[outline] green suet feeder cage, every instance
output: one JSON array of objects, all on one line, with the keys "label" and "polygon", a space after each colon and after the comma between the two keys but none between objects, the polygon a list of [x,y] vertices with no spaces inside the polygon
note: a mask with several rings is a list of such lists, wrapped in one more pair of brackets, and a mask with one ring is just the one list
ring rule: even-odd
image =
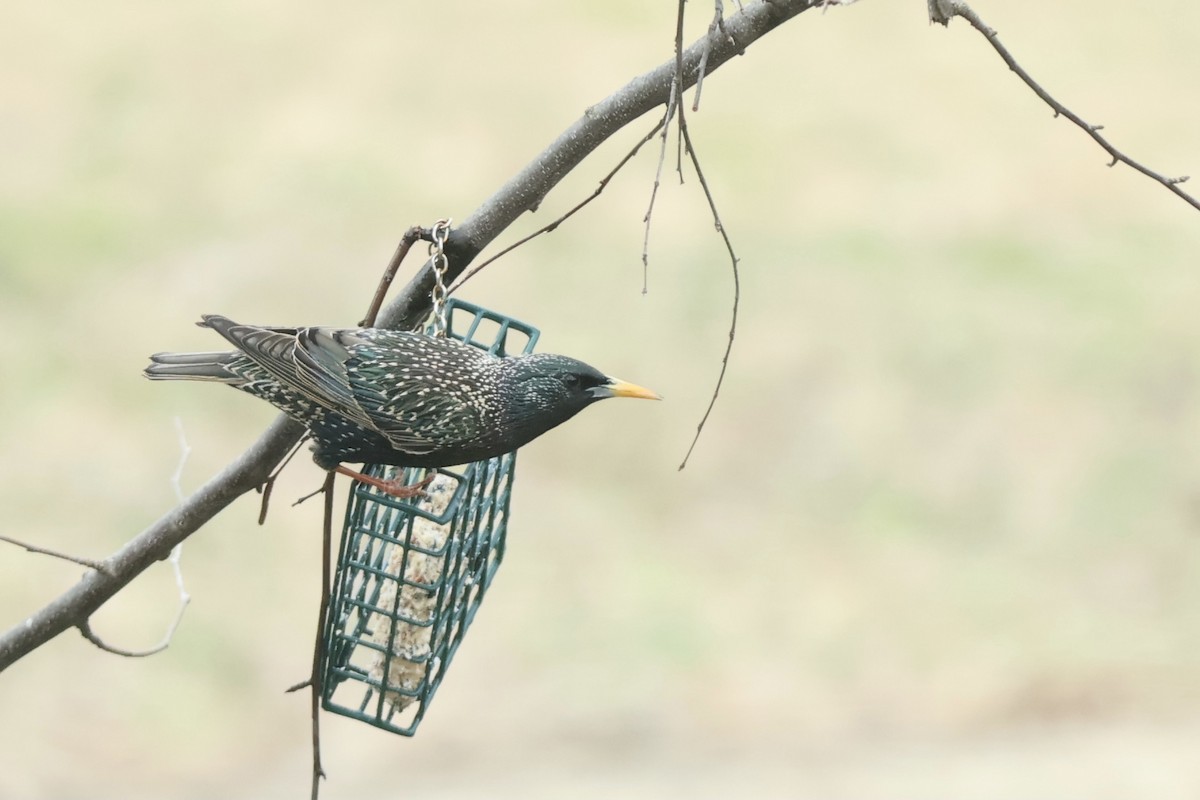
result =
[{"label": "green suet feeder cage", "polygon": [[[515,452],[459,468],[438,470],[423,499],[400,500],[356,481],[350,493],[324,632],[323,708],[409,737],[415,733],[485,595],[504,554]],[[451,297],[447,303],[447,335],[498,355],[532,351],[540,334],[536,328]],[[418,482],[425,470],[369,465],[364,473],[379,478],[397,477],[402,468],[405,483]]]}]

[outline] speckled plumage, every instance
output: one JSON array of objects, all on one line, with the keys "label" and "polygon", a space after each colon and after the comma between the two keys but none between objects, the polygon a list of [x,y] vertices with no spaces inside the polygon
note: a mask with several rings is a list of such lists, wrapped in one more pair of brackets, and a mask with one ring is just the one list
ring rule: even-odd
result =
[{"label": "speckled plumage", "polygon": [[376,463],[420,467],[444,467],[485,459],[516,449],[575,415],[589,404],[608,396],[656,397],[651,392],[616,380],[575,359],[545,353],[501,358],[452,339],[375,328],[268,328],[238,324],[211,314],[199,324],[217,331],[238,349],[227,352],[155,354],[144,375],[153,379],[209,380],[227,384],[267,401],[307,426],[314,440],[314,459],[327,470],[341,463]]}]

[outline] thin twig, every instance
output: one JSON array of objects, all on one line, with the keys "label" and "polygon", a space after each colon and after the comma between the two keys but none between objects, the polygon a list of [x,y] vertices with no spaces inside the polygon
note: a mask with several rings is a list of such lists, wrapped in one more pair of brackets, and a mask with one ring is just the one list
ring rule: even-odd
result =
[{"label": "thin twig", "polygon": [[[705,42],[706,44],[714,40],[718,31],[726,36],[731,43],[736,44],[727,34],[724,21],[724,0],[715,0],[714,16],[710,24]],[[698,112],[703,84],[706,73],[708,52],[707,48],[703,53],[698,68],[698,74],[696,82],[692,107],[692,112]]]},{"label": "thin twig", "polygon": [[[675,75],[675,84],[679,89],[677,96],[677,102],[682,104],[683,84],[683,31],[686,9],[686,0],[679,0],[677,6],[677,14],[674,44],[674,50],[676,70]],[[683,138],[681,134],[677,137],[676,170],[681,186],[684,182],[683,161]],[[697,78],[697,85],[702,81],[703,73],[701,69]],[[710,46],[710,37],[706,36],[704,42],[706,48]],[[701,61],[705,60],[706,53],[702,52]]]},{"label": "thin twig", "polygon": [[29,552],[48,556],[69,562],[95,570],[111,577],[113,572],[102,562],[84,557],[75,556],[43,547],[27,543],[4,535],[0,535],[0,541],[8,543],[22,548]]},{"label": "thin twig", "polygon": [[648,251],[653,211],[655,206],[657,194],[660,187],[671,120],[675,113],[677,102],[676,84],[673,80],[670,94],[665,112],[659,123],[661,139],[659,156],[647,210],[643,218],[644,228],[644,235],[642,253],[641,257],[643,266],[643,280],[642,295],[648,294]]},{"label": "thin twig", "polygon": [[[171,566],[178,594],[178,604],[176,614],[165,633],[160,648],[165,649],[172,641],[190,601],[190,596],[185,586],[181,562],[183,543],[181,540],[172,547],[168,560]],[[176,469],[171,478],[171,482],[177,502],[183,503],[184,497],[181,481],[183,473],[192,449],[187,439],[181,417],[174,417],[180,451],[180,456]]]},{"label": "thin twig", "polygon": [[[693,100],[692,111],[698,111],[705,73],[707,65],[707,60],[708,52],[706,48],[701,57],[698,67],[698,77],[693,95]],[[706,46],[718,22],[723,18],[723,4],[724,0],[715,0],[714,4],[715,6],[714,18],[709,27],[709,36],[705,39]]]},{"label": "thin twig", "polygon": [[261,495],[260,510],[259,516],[257,521],[259,526],[264,525],[267,517],[270,501],[276,481],[281,473],[300,450],[311,434],[307,431],[295,444],[291,450],[278,466],[267,477],[258,489]]},{"label": "thin twig", "polygon": [[562,215],[541,228],[509,245],[463,274],[448,290],[448,294],[454,293],[467,281],[493,262],[536,237],[556,230],[561,224],[599,196],[615,176],[664,125],[666,120],[661,120],[634,145],[608,174],[601,179],[593,192]]},{"label": "thin twig", "polygon": [[162,641],[157,645],[149,649],[140,651],[134,651],[116,647],[107,644],[97,635],[92,631],[89,620],[84,620],[76,626],[84,638],[99,649],[112,654],[129,658],[139,658],[151,656],[164,651],[170,643],[170,636]]},{"label": "thin twig", "polygon": [[170,479],[171,486],[178,502],[182,502],[185,496],[182,487],[182,479],[184,470],[191,453],[192,449],[188,441],[181,417],[175,416],[174,420],[180,452],[180,456],[175,469]]},{"label": "thin twig", "polygon": [[387,293],[402,262],[415,242],[419,240],[432,241],[431,230],[412,225],[403,235],[378,285],[374,296],[367,313],[360,323],[360,327],[374,327]]},{"label": "thin twig", "polygon": [[974,28],[984,36],[1012,71],[1040,98],[1055,112],[1055,116],[1062,115],[1084,131],[1111,157],[1110,167],[1123,163],[1140,173],[1159,183],[1193,207],[1200,211],[1200,200],[1179,187],[1188,180],[1188,176],[1169,177],[1152,170],[1124,154],[1111,144],[1100,132],[1104,126],[1088,123],[1050,95],[1015,59],[1005,46],[999,41],[996,31],[988,26],[972,8],[959,0],[930,0],[931,19],[944,25],[954,16],[961,16]]},{"label": "thin twig", "polygon": [[311,800],[318,800],[321,779],[326,776],[321,763],[320,742],[320,711],[322,695],[322,670],[324,659],[324,635],[329,602],[332,570],[331,559],[333,509],[335,473],[331,470],[327,475],[323,489],[325,494],[323,520],[321,589],[310,677],[306,683],[310,689],[311,710],[312,767]]},{"label": "thin twig", "polygon": [[312,498],[325,491],[323,483],[322,486],[311,492],[300,497],[292,503],[292,508],[300,505]]},{"label": "thin twig", "polygon": [[740,288],[739,261],[725,227],[721,220],[715,201],[702,171],[696,151],[691,140],[682,107],[680,107],[680,132],[713,216],[714,224],[724,242],[730,258],[734,289],[731,318],[727,344],[722,358],[720,372],[709,404],[697,427],[695,435],[678,469],[683,470],[695,447],[715,404],[724,381],[735,337],[740,298]]}]

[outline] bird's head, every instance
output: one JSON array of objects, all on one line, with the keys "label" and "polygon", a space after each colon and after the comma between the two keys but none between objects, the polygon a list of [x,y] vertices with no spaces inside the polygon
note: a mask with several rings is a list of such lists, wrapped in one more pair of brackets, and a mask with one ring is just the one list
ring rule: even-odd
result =
[{"label": "bird's head", "polygon": [[568,357],[550,354],[533,354],[509,359],[507,374],[507,414],[514,425],[521,429],[526,438],[522,444],[567,420],[592,403],[610,397],[626,397],[661,400],[659,395],[647,389],[606,375],[585,363]]}]

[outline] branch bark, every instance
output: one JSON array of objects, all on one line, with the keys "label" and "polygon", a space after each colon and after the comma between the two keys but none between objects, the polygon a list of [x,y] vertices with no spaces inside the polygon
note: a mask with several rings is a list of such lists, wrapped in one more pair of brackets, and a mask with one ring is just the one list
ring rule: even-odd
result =
[{"label": "branch bark", "polygon": [[[101,605],[157,560],[166,559],[174,546],[192,534],[239,496],[261,484],[303,433],[303,427],[281,415],[248,450],[194,493],[103,562],[110,574],[91,570],[72,588],[0,636],[0,672],[68,628],[82,626]],[[677,64],[673,57],[590,108],[541,153],[452,231],[445,250],[449,258],[448,282],[458,277],[475,256],[526,211],[535,210],[545,196],[593,150],[628,124],[667,101]],[[764,35],[808,9],[821,4],[821,0],[763,0],[748,4],[716,30],[689,46],[683,55],[684,89],[696,84],[700,61],[707,52],[706,73],[713,72]],[[386,307],[378,323],[382,327],[413,328],[427,315],[433,278],[428,262]]]}]

